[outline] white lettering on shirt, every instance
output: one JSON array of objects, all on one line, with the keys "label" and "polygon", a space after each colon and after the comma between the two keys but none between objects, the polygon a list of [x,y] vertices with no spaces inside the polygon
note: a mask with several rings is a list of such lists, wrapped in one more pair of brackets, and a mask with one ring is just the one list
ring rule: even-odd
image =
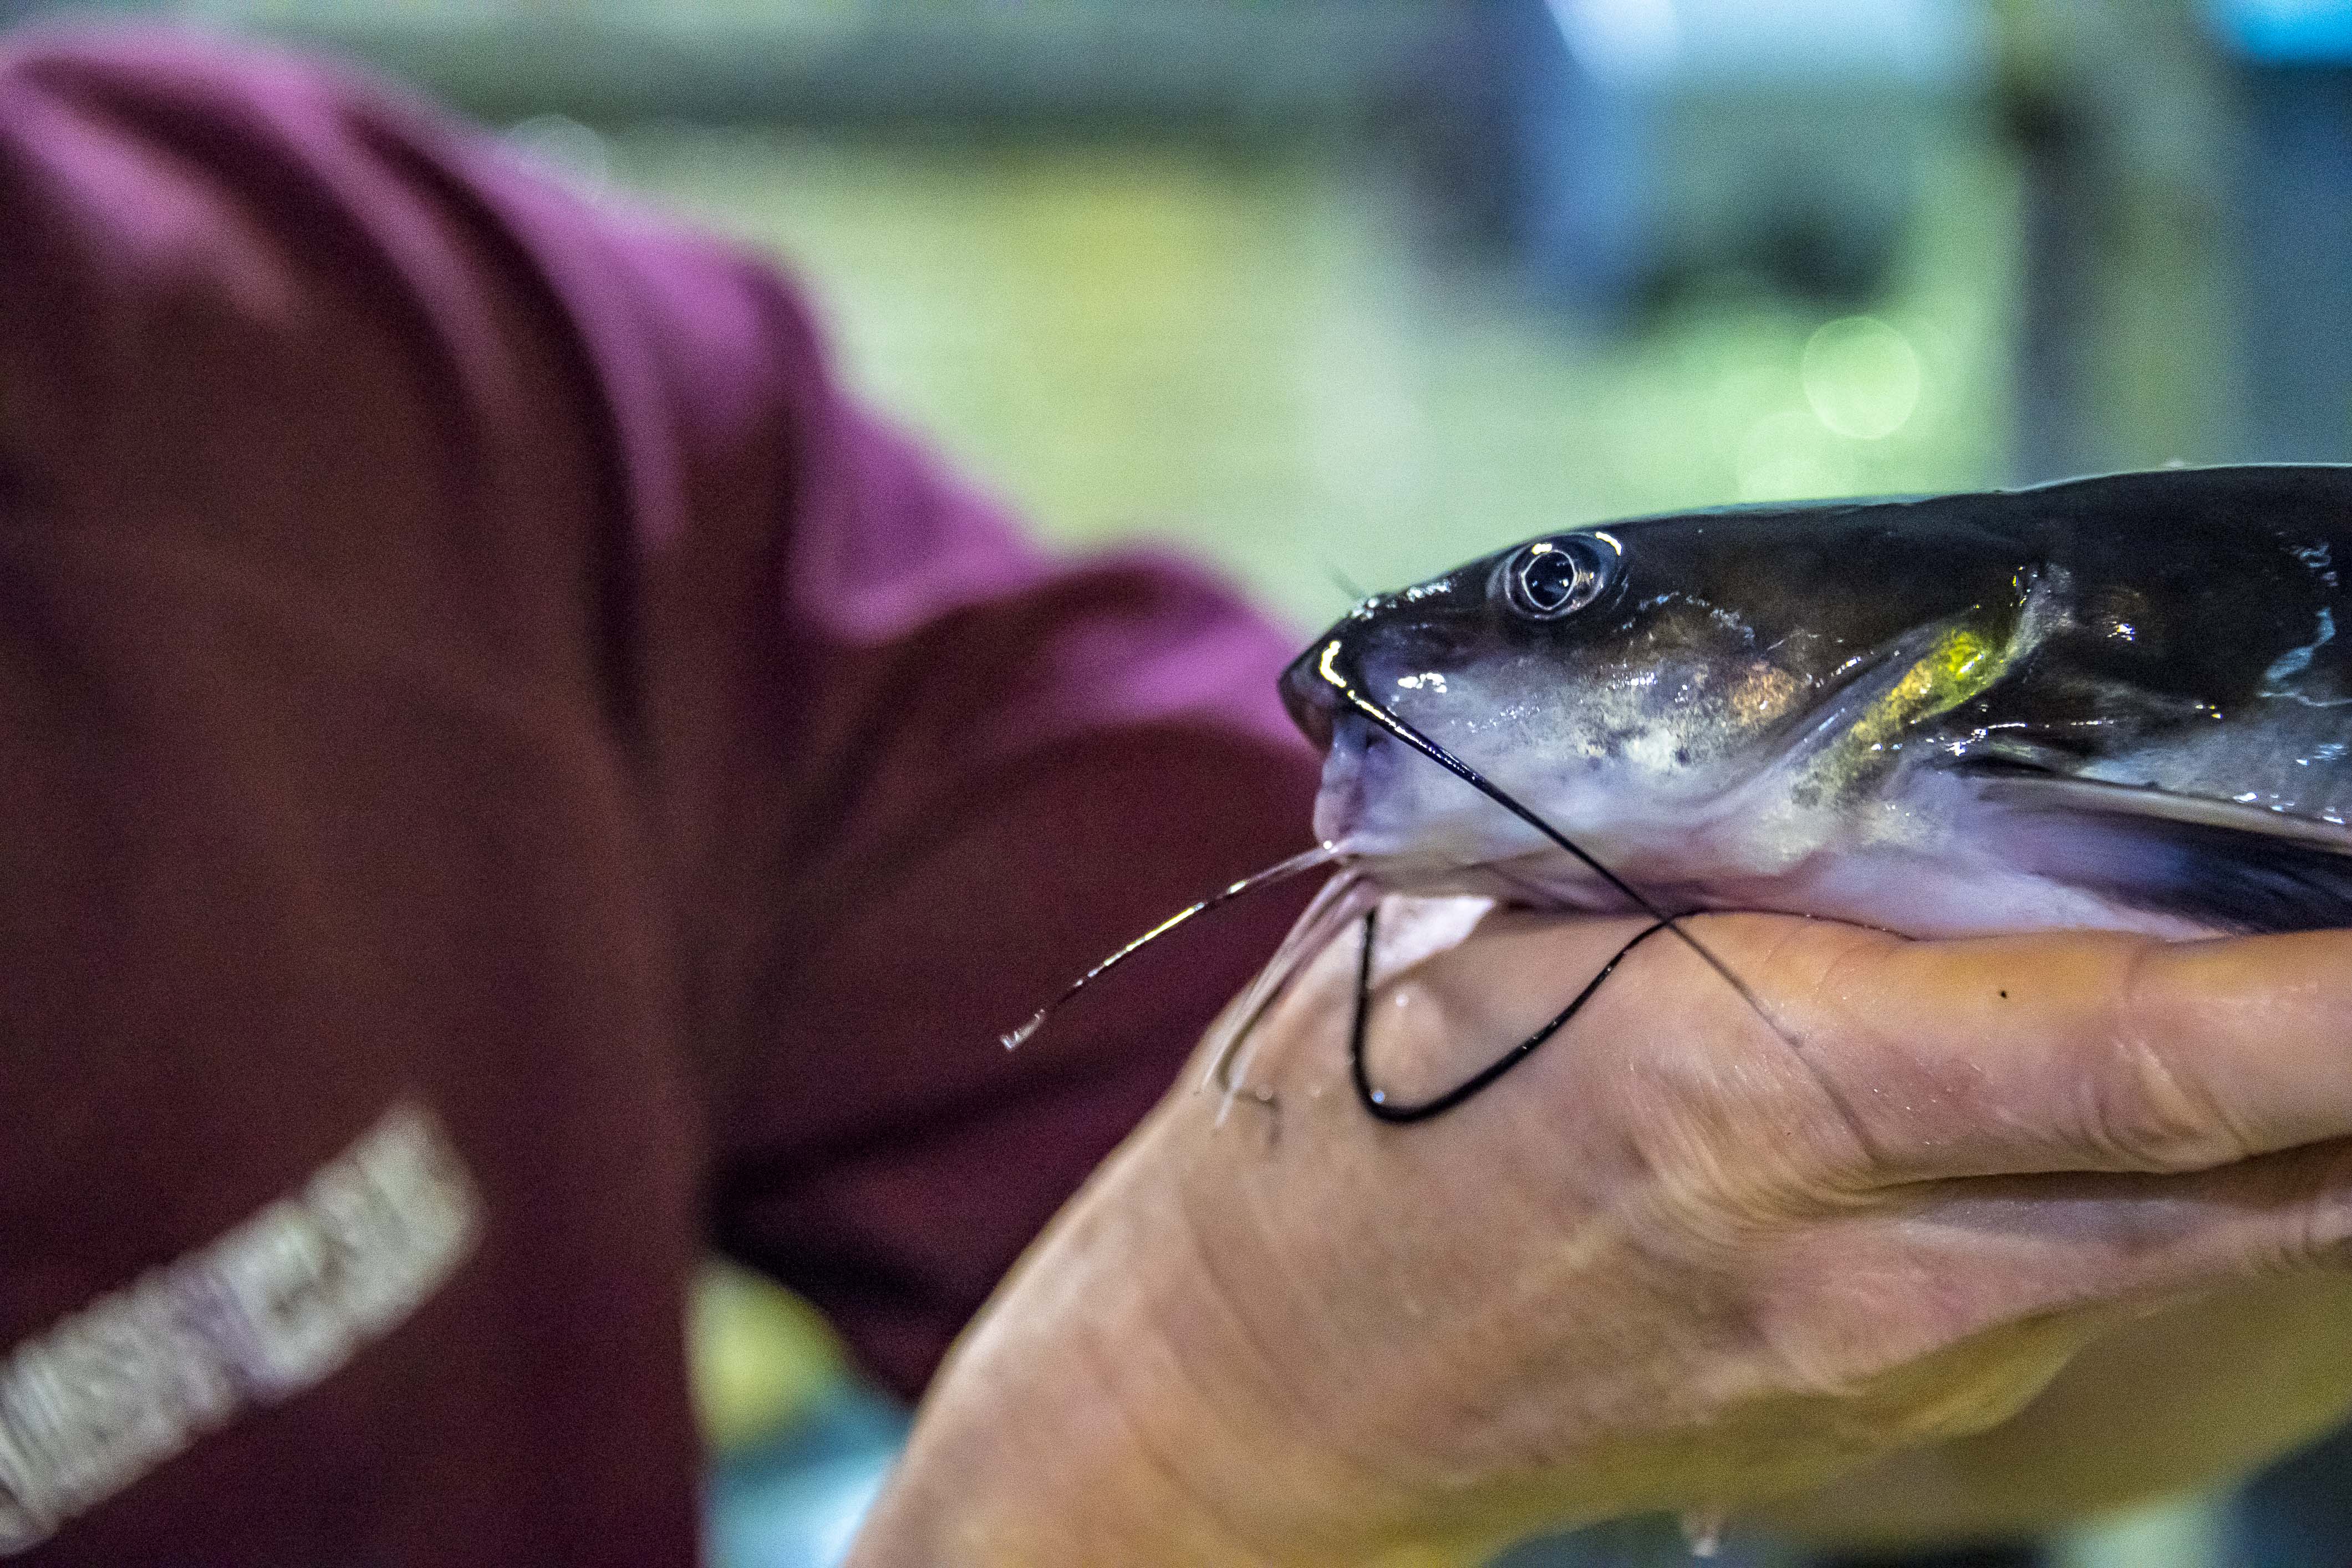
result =
[{"label": "white lettering on shirt", "polygon": [[21,1552],[139,1479],[249,1405],[276,1403],[312,1386],[404,1318],[452,1273],[476,1243],[481,1222],[476,1190],[438,1123],[422,1106],[402,1102],[313,1177],[299,1194],[276,1202],[211,1244],[108,1295],[14,1348],[0,1365],[0,1556]]}]

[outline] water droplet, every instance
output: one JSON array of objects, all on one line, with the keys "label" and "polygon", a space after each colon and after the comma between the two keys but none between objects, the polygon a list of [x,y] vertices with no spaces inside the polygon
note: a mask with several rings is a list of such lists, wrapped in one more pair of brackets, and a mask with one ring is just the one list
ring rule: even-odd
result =
[{"label": "water droplet", "polygon": [[1723,1509],[1717,1507],[1688,1510],[1679,1516],[1679,1523],[1693,1557],[1702,1559],[1713,1558],[1720,1550],[1722,1534],[1726,1521]]}]

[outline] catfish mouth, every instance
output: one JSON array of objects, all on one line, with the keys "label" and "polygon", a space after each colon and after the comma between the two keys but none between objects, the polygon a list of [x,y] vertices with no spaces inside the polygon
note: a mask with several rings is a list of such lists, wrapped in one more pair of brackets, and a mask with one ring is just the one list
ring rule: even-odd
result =
[{"label": "catfish mouth", "polygon": [[1541,887],[1541,868],[1566,857],[1525,825],[1360,715],[1343,712],[1331,719],[1323,773],[1313,812],[1316,837],[1351,864],[1370,871],[1391,891],[1433,894],[1475,893],[1547,908],[1563,907],[1559,899]]},{"label": "catfish mouth", "polygon": [[1318,839],[1345,866],[1386,891],[1440,897],[1474,896],[1507,905],[1547,910],[1628,911],[1652,909],[1652,901],[1632,889],[1612,889],[1608,873],[1584,867],[1504,806],[1357,712],[1332,715],[1324,771],[1314,810]]},{"label": "catfish mouth", "polygon": [[1337,716],[1318,712],[1320,737],[1309,733],[1325,753],[1320,783],[1313,809],[1313,827],[1318,841],[1330,846],[1349,846],[1360,841],[1374,804],[1383,794],[1373,773],[1386,774],[1399,759],[1397,745],[1368,721],[1353,713]]}]

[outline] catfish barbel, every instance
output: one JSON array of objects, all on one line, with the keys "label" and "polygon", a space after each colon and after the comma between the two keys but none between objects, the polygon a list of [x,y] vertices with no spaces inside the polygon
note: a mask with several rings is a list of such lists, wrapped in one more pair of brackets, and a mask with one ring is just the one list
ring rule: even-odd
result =
[{"label": "catfish barbel", "polygon": [[1325,862],[1339,868],[1226,1026],[1220,1063],[1299,964],[1357,919],[1366,921],[1355,1044],[1358,1087],[1376,1114],[1410,1121],[1465,1099],[1555,1030],[1581,1004],[1441,1103],[1391,1108],[1363,1075],[1361,990],[1371,983],[1374,909],[1384,892],[1472,895],[1538,910],[1644,912],[1705,953],[1675,918],[1710,909],[1836,917],[1927,938],[2082,926],[2175,938],[2352,925],[2352,636],[2342,572],[2352,565],[2352,466],[2262,466],[2137,472],[1986,494],[1726,508],[1575,529],[1517,545],[1411,588],[1362,600],[1282,676],[1285,702],[1327,757],[1314,825],[1322,847],[1194,908]]}]

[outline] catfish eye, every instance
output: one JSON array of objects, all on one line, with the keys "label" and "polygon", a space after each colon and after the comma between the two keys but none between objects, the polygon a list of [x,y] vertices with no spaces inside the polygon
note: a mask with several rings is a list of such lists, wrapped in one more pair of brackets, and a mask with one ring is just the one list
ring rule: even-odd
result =
[{"label": "catfish eye", "polygon": [[1522,548],[1506,562],[1501,572],[1503,592],[1511,609],[1522,618],[1538,621],[1559,620],[1593,603],[1612,584],[1619,559],[1618,552],[1592,535],[1577,534],[1538,542]]}]

